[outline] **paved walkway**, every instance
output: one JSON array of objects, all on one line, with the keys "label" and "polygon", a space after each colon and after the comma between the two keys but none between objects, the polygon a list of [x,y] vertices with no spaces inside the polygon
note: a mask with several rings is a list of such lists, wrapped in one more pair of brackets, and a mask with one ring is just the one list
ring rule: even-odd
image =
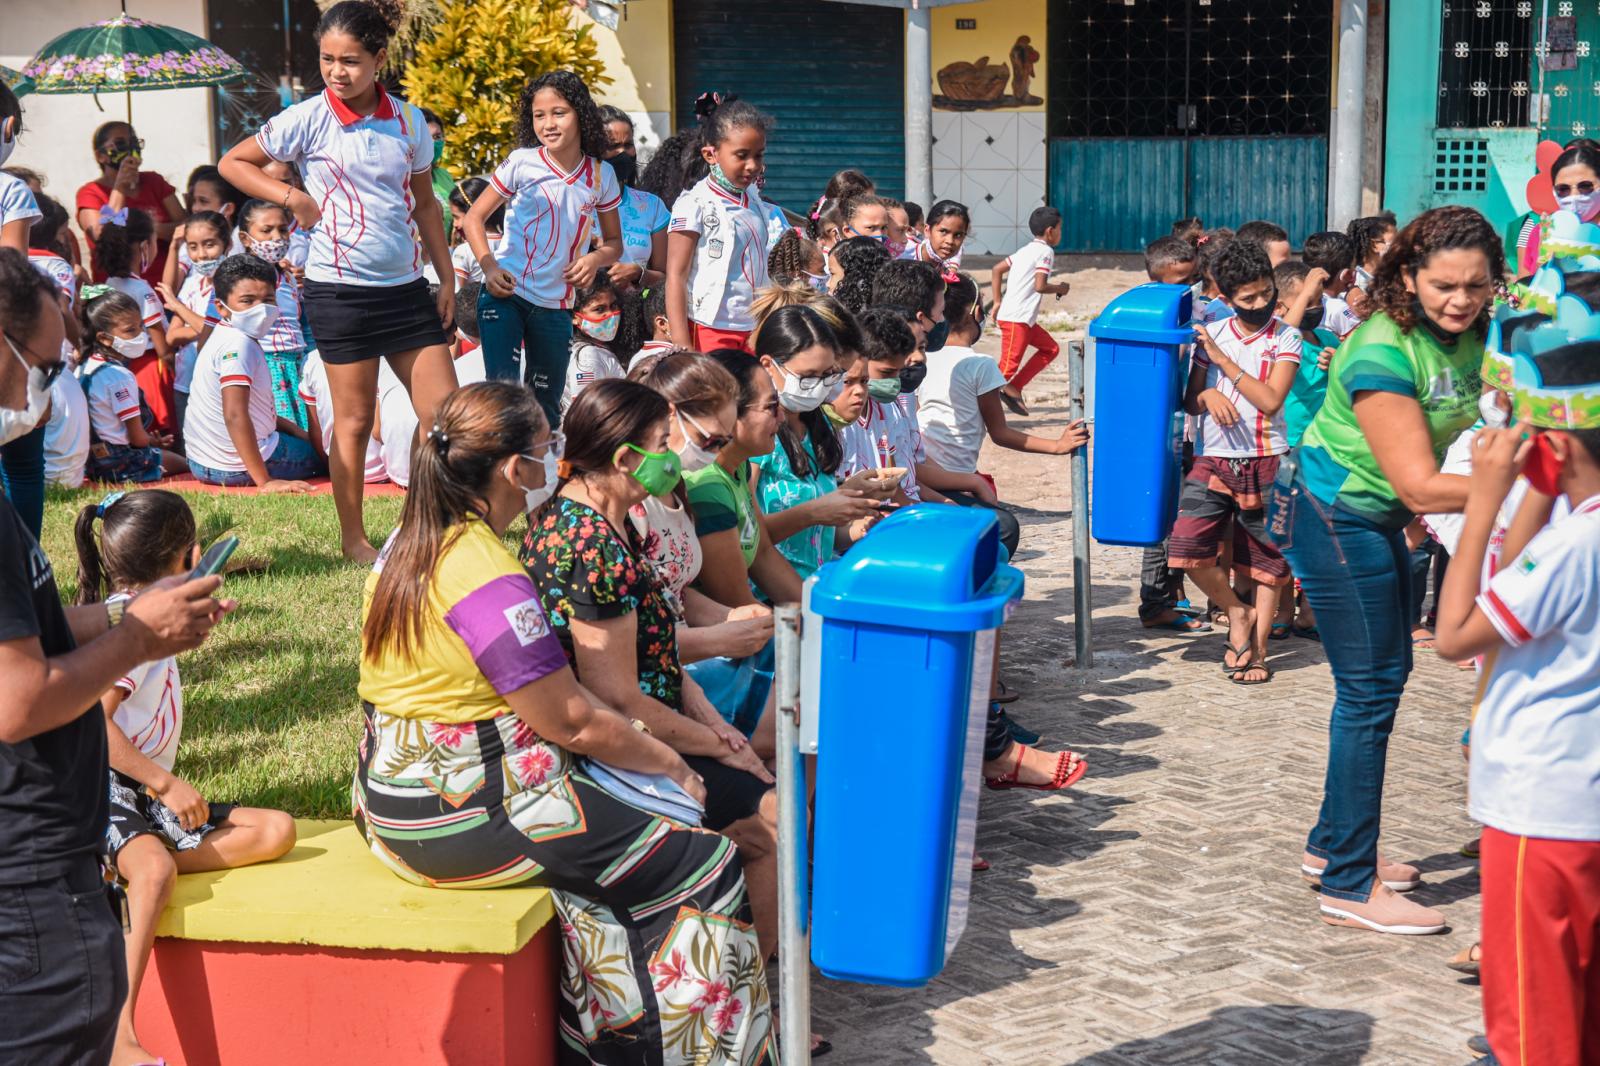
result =
[{"label": "paved walkway", "polygon": [[[1052,743],[1085,752],[1092,765],[1083,782],[1066,794],[985,793],[977,845],[994,869],[976,876],[970,925],[944,973],[925,989],[899,990],[815,980],[816,1024],[838,1047],[833,1061],[851,1064],[1273,1064],[1457,1064],[1472,1060],[1462,1042],[1481,1026],[1478,989],[1444,967],[1447,957],[1473,940],[1478,924],[1477,867],[1456,852],[1476,831],[1465,815],[1464,767],[1458,746],[1471,696],[1473,677],[1425,652],[1419,656],[1390,747],[1384,838],[1385,853],[1420,864],[1427,882],[1414,898],[1443,909],[1455,927],[1443,937],[1389,937],[1325,926],[1317,920],[1316,895],[1297,876],[1302,843],[1320,800],[1332,682],[1319,644],[1296,639],[1273,645],[1276,681],[1255,690],[1229,686],[1218,669],[1224,636],[1154,637],[1136,621],[1138,551],[1094,546],[1094,669],[1074,669],[1069,461],[994,451],[984,457],[1008,501],[1027,500],[1018,563],[1027,573],[1027,598],[1005,631],[1003,676],[1025,696],[1011,711]],[[1064,422],[1064,358],[1042,380],[1028,425],[1052,436]]]}]

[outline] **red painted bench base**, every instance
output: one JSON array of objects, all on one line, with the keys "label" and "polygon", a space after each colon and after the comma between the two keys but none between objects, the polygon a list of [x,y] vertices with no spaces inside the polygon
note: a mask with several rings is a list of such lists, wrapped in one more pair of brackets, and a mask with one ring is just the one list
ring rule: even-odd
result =
[{"label": "red painted bench base", "polygon": [[265,1066],[382,1063],[386,1066],[435,1066],[445,1062],[490,1066],[554,1066],[557,1060],[559,955],[556,923],[551,922],[515,955],[451,954],[159,938],[144,982],[136,1019],[140,1042],[174,1066]]}]

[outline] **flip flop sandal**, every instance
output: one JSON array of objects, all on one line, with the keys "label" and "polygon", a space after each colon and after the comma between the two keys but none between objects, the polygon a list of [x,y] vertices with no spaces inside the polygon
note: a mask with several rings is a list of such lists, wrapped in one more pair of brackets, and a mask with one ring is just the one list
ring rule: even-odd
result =
[{"label": "flip flop sandal", "polygon": [[[1254,661],[1235,669],[1230,676],[1231,683],[1244,687],[1253,687],[1263,685],[1272,681],[1275,673],[1264,661]],[[1259,680],[1243,680],[1239,675],[1246,674],[1257,670],[1265,672],[1266,677]]]},{"label": "flip flop sandal", "polygon": [[1014,690],[1009,689],[1003,681],[997,681],[998,693],[990,699],[992,703],[1001,704],[1008,704],[1014,702],[1020,698],[1020,693]]},{"label": "flip flop sandal", "polygon": [[[1446,965],[1453,971],[1474,976],[1479,976],[1482,957],[1481,943],[1476,943],[1459,952],[1448,961]],[[1473,957],[1476,950],[1478,957]]]},{"label": "flip flop sandal", "polygon": [[1144,624],[1144,628],[1150,630],[1168,630],[1184,635],[1194,635],[1213,632],[1213,625],[1199,620],[1193,617],[1186,616],[1164,622],[1149,624]]},{"label": "flip flop sandal", "polygon": [[1249,642],[1245,645],[1236,647],[1229,644],[1222,660],[1221,669],[1224,674],[1233,674],[1244,668],[1244,664],[1236,663],[1230,666],[1226,661],[1229,653],[1235,656],[1248,656],[1253,649]]},{"label": "flip flop sandal", "polygon": [[1481,855],[1481,837],[1465,843],[1459,849],[1459,854],[1470,859],[1478,859]]},{"label": "flip flop sandal", "polygon": [[833,1046],[831,1042],[825,1038],[819,1040],[813,1047],[809,1056],[813,1059],[819,1058],[828,1054],[833,1050]]},{"label": "flip flop sandal", "polygon": [[1176,612],[1194,617],[1202,616],[1206,613],[1203,609],[1194,606],[1189,600],[1185,599],[1174,604],[1173,608]]},{"label": "flip flop sandal", "polygon": [[1277,622],[1273,622],[1269,634],[1269,640],[1275,641],[1288,639],[1291,634],[1291,626],[1287,623]]},{"label": "flip flop sandal", "polygon": [[983,872],[991,869],[991,863],[980,856],[975,855],[973,859],[971,868],[973,872]]},{"label": "flip flop sandal", "polygon": [[[1044,791],[1058,791],[1071,787],[1083,776],[1087,768],[1087,761],[1074,752],[1066,751],[1059,753],[1051,782],[1044,784],[1024,784],[1017,779],[1026,750],[1019,744],[1016,764],[1010,772],[999,777],[985,779],[988,789],[1000,791],[1018,789]],[[1071,761],[1077,757],[1076,765]]]},{"label": "flip flop sandal", "polygon": [[1001,389],[1000,396],[1001,401],[1012,413],[1021,417],[1030,417],[1030,412],[1023,400],[1019,397],[1012,396]]},{"label": "flip flop sandal", "polygon": [[1315,626],[1301,627],[1303,626],[1294,626],[1290,628],[1294,636],[1318,642],[1321,642],[1320,630]]}]

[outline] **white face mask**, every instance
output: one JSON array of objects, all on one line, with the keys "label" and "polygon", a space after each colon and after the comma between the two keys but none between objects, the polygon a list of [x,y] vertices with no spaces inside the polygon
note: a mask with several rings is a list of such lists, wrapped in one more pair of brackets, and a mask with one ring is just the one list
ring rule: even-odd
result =
[{"label": "white face mask", "polygon": [[705,436],[711,436],[691,418],[680,413],[677,416],[678,428],[684,439],[684,446],[677,450],[680,468],[685,473],[705,468],[715,461],[718,453],[702,446],[696,442],[689,432],[686,421]]},{"label": "white face mask", "polygon": [[274,265],[282,261],[288,250],[289,242],[287,238],[260,239],[252,238],[249,249],[252,254]]},{"label": "white face mask", "polygon": [[209,260],[192,260],[192,269],[199,275],[205,277],[212,277],[223,260],[220,258]]},{"label": "white face mask", "polygon": [[243,310],[237,310],[227,307],[232,316],[226,322],[246,335],[258,340],[267,335],[279,317],[279,309],[275,304],[262,303]]},{"label": "white face mask", "polygon": [[1479,405],[1480,413],[1485,423],[1486,427],[1494,429],[1503,428],[1509,424],[1509,415],[1500,406],[1498,401],[1499,393],[1491,391],[1483,394],[1480,398]]},{"label": "white face mask", "polygon": [[531,515],[547,502],[554,493],[559,479],[559,465],[560,459],[559,448],[547,447],[541,461],[543,472],[543,483],[540,487],[531,489],[522,486],[515,478],[516,459],[508,472],[512,481],[524,493],[525,513]]},{"label": "white face mask", "polygon": [[29,363],[10,340],[6,338],[7,345],[18,362],[22,364],[27,372],[27,395],[25,407],[21,409],[0,409],[0,444],[5,444],[32,431],[36,428],[49,404],[50,390],[46,371]]},{"label": "white face mask", "polygon": [[144,354],[150,347],[148,333],[142,330],[135,338],[112,337],[112,346],[119,356],[125,359],[134,359]]},{"label": "white face mask", "polygon": [[813,274],[809,272],[805,272],[805,276],[811,288],[821,293],[828,293],[831,280],[831,275],[826,273],[820,274]]},{"label": "white face mask", "polygon": [[[18,139],[13,135],[9,135],[10,129],[0,130],[0,165],[4,165],[15,149]],[[15,120],[6,120],[6,127],[14,128]]]},{"label": "white face mask", "polygon": [[826,379],[817,378],[810,388],[803,385],[801,377],[786,370],[779,365],[778,370],[782,378],[782,386],[778,390],[778,398],[782,406],[797,413],[804,413],[815,410],[825,402],[832,386]]},{"label": "white face mask", "polygon": [[1592,221],[1595,214],[1600,212],[1600,188],[1588,194],[1580,194],[1557,198],[1558,206],[1563,210],[1571,211],[1583,221]]}]

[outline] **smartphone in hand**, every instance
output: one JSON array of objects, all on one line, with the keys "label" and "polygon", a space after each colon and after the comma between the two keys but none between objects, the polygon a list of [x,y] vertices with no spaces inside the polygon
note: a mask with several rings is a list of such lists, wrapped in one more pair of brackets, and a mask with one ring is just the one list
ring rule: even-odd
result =
[{"label": "smartphone in hand", "polygon": [[217,539],[206,550],[198,563],[188,576],[192,580],[220,573],[239,544],[239,537],[227,535]]}]

